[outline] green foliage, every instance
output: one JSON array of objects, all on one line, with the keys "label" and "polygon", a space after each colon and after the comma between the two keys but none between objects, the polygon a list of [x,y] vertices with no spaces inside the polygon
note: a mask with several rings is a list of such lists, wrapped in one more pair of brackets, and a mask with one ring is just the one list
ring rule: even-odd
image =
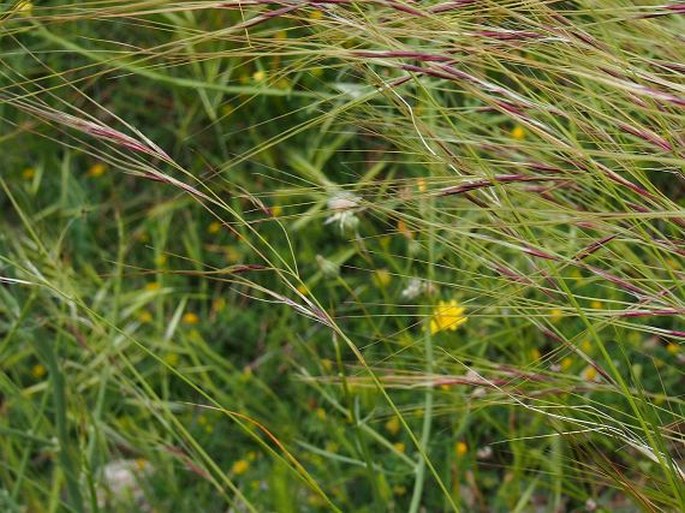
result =
[{"label": "green foliage", "polygon": [[656,2],[308,2],[87,2],[2,2],[0,9],[0,399],[0,510],[41,512],[208,511],[348,512],[417,511],[685,511],[684,396],[684,171],[683,8]]}]

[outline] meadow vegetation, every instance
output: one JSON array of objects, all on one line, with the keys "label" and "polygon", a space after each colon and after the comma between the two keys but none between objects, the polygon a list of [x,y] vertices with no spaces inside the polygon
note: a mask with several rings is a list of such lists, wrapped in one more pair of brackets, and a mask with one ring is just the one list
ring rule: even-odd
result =
[{"label": "meadow vegetation", "polygon": [[682,3],[647,0],[455,0],[15,1],[0,4],[0,512],[517,512],[685,512],[685,8]]}]

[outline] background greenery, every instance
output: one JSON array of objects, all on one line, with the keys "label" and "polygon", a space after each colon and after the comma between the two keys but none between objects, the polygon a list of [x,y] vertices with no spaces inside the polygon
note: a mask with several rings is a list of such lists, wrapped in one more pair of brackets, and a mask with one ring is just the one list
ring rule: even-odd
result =
[{"label": "background greenery", "polygon": [[[0,39],[0,511],[445,512],[685,511],[683,263],[685,108],[683,5],[649,1],[225,1],[87,1],[1,2]],[[130,481],[123,486],[111,476],[116,467]]]}]

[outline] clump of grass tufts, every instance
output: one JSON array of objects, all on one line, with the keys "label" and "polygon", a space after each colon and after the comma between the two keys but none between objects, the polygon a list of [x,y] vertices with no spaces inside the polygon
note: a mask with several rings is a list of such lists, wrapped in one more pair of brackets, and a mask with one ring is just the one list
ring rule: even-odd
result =
[{"label": "clump of grass tufts", "polygon": [[[346,511],[685,511],[683,436],[684,197],[682,8],[653,2],[499,2],[467,1],[279,2],[13,2],[0,10],[0,156],[3,217],[0,238],[0,506],[12,511]],[[123,462],[129,470],[144,461],[144,471],[126,473],[126,486],[112,486],[111,471]]]}]

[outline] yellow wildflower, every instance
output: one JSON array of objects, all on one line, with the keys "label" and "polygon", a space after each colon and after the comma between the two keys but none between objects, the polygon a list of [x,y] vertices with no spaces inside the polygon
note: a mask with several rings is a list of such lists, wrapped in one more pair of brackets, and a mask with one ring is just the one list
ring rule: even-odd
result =
[{"label": "yellow wildflower", "polygon": [[427,188],[426,181],[424,178],[419,178],[417,181],[417,185],[419,192],[424,193],[422,192],[426,192]]},{"label": "yellow wildflower", "polygon": [[679,263],[675,260],[671,258],[667,258],[666,261],[667,266],[672,269],[679,269],[680,267]]},{"label": "yellow wildflower", "polygon": [[150,282],[146,284],[144,288],[145,288],[146,291],[155,291],[159,290],[161,286],[160,286],[159,282],[155,282]]},{"label": "yellow wildflower", "polygon": [[597,370],[592,366],[588,366],[582,371],[581,376],[582,378],[588,381],[593,381],[597,378],[598,374]]},{"label": "yellow wildflower", "polygon": [[458,441],[455,445],[454,449],[457,457],[460,458],[464,456],[468,453],[468,447],[466,443],[462,441]]},{"label": "yellow wildflower", "polygon": [[671,342],[666,346],[667,353],[668,352],[674,355],[678,353],[680,349],[679,345],[675,343]]},{"label": "yellow wildflower", "polygon": [[414,235],[413,233],[408,227],[405,221],[401,219],[397,221],[397,231],[401,234],[408,239],[412,239]]},{"label": "yellow wildflower", "polygon": [[582,341],[580,346],[582,351],[586,353],[590,353],[592,352],[593,346],[590,340],[586,339]]},{"label": "yellow wildflower", "polygon": [[152,321],[153,317],[151,313],[147,310],[142,310],[138,313],[137,317],[138,321],[142,323],[149,323]]},{"label": "yellow wildflower", "polygon": [[31,370],[31,374],[35,379],[39,379],[45,376],[47,372],[47,370],[44,365],[41,364],[37,364],[33,366]]},{"label": "yellow wildflower", "polygon": [[107,167],[104,163],[98,162],[89,167],[87,174],[89,176],[95,178],[102,176],[106,171]]},{"label": "yellow wildflower", "polygon": [[157,267],[164,267],[166,264],[168,260],[167,256],[165,254],[161,254],[156,257],[155,256],[154,262]]},{"label": "yellow wildflower", "polygon": [[21,0],[16,6],[16,12],[23,16],[32,16],[33,2],[26,0]]},{"label": "yellow wildflower", "polygon": [[210,234],[216,234],[220,231],[222,226],[220,222],[216,221],[214,221],[209,224],[207,228],[207,232]]},{"label": "yellow wildflower", "polygon": [[326,413],[325,409],[318,407],[315,411],[316,416],[322,421],[326,419]]},{"label": "yellow wildflower", "polygon": [[590,303],[591,308],[596,309],[601,309],[603,308],[603,304],[601,301],[595,300]]},{"label": "yellow wildflower", "polygon": [[275,32],[273,37],[277,40],[284,40],[288,38],[288,35],[286,31],[284,30],[280,30],[276,32]]},{"label": "yellow wildflower", "polygon": [[572,365],[574,360],[570,357],[566,357],[562,359],[561,364],[561,369],[565,371],[569,369]]},{"label": "yellow wildflower", "polygon": [[559,322],[563,317],[563,312],[560,308],[556,308],[551,310],[550,310],[549,314],[552,322],[555,323]]},{"label": "yellow wildflower", "polygon": [[283,210],[282,206],[278,205],[274,205],[271,209],[272,216],[274,217],[278,217],[282,215],[283,211]]},{"label": "yellow wildflower", "polygon": [[192,312],[188,312],[183,315],[182,320],[183,324],[194,325],[199,323],[200,319],[198,315]]},{"label": "yellow wildflower", "polygon": [[242,459],[237,461],[232,465],[231,472],[235,475],[241,475],[248,471],[250,465],[248,461],[244,459]]},{"label": "yellow wildflower", "polygon": [[322,19],[323,15],[323,12],[319,10],[313,10],[309,15],[309,19],[314,21]]},{"label": "yellow wildflower", "polygon": [[228,263],[236,263],[240,261],[242,257],[242,255],[236,247],[232,246],[225,246],[224,249],[224,255]]},{"label": "yellow wildflower", "polygon": [[333,367],[333,362],[329,359],[325,358],[320,360],[322,366],[325,371],[329,372],[331,371]]},{"label": "yellow wildflower", "polygon": [[453,331],[466,322],[468,318],[464,314],[465,308],[459,305],[454,299],[449,302],[441,301],[434,310],[429,325],[431,335],[442,331],[450,330]]},{"label": "yellow wildflower", "polygon": [[398,442],[392,445],[397,452],[401,453],[405,453],[406,451],[406,446],[405,444],[401,442]]},{"label": "yellow wildflower", "polygon": [[517,140],[523,140],[525,137],[525,132],[524,128],[520,125],[516,125],[512,130],[511,133],[511,137]]},{"label": "yellow wildflower", "polygon": [[252,76],[253,81],[258,82],[262,82],[266,77],[266,72],[262,70],[257,70]]},{"label": "yellow wildflower", "polygon": [[26,167],[22,172],[22,178],[27,181],[33,179],[35,175],[35,169],[31,167]]},{"label": "yellow wildflower", "polygon": [[541,353],[539,349],[535,348],[530,351],[530,353],[531,359],[534,361],[540,360],[541,356]]},{"label": "yellow wildflower", "polygon": [[278,89],[287,90],[291,88],[291,82],[285,77],[281,77],[276,81],[275,86]]},{"label": "yellow wildflower", "polygon": [[401,426],[399,418],[396,415],[386,422],[384,426],[387,431],[392,435],[396,435],[400,430]]}]

